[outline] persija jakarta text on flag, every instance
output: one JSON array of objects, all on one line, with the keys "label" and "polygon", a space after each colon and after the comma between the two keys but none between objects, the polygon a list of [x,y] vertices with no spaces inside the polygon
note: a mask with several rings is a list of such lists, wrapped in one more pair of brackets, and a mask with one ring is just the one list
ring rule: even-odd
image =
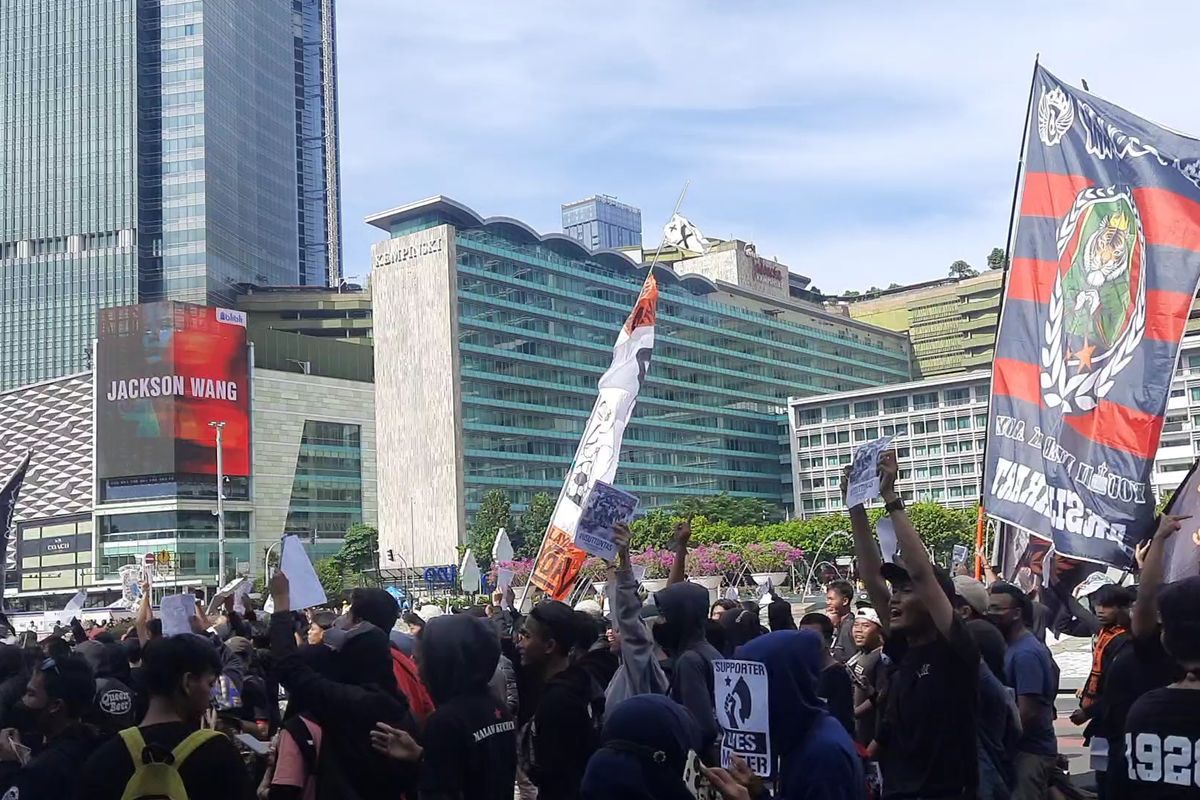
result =
[{"label": "persija jakarta text on flag", "polygon": [[612,484],[617,468],[623,436],[648,368],[653,348],[658,288],[652,273],[647,277],[632,311],[617,337],[610,366],[598,381],[599,391],[556,505],[543,545],[531,576],[531,583],[555,599],[563,600],[570,594],[587,554],[573,544],[575,530],[588,494],[596,480]]},{"label": "persija jakarta text on flag", "polygon": [[1034,79],[1023,188],[996,345],[985,472],[984,505],[988,514],[1051,541],[1059,554],[1119,566],[1130,564],[1133,545],[1153,524],[1154,500],[1149,481],[1180,343],[1200,276],[1200,141],[1154,125],[1088,93],[1070,87],[1039,66]]}]

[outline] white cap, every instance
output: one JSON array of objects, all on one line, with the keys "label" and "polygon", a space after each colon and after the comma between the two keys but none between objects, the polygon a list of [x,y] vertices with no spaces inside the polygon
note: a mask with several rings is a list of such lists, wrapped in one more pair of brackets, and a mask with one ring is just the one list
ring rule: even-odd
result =
[{"label": "white cap", "polygon": [[580,611],[588,613],[595,616],[603,616],[603,609],[597,601],[590,599],[583,599],[574,605],[574,611]]},{"label": "white cap", "polygon": [[857,609],[855,613],[855,619],[865,619],[873,623],[878,626],[882,627],[880,619],[874,608],[868,606],[864,606]]},{"label": "white cap", "polygon": [[430,604],[430,605],[421,606],[416,612],[417,616],[418,616],[427,623],[432,619],[440,616],[444,613],[438,606]]}]

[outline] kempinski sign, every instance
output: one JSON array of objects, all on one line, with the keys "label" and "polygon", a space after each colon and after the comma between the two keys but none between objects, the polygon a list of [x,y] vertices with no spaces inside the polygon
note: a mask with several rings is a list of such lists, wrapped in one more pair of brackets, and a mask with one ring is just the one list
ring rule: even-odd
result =
[{"label": "kempinski sign", "polygon": [[443,252],[445,248],[445,240],[442,236],[428,241],[416,243],[407,243],[407,238],[390,239],[374,245],[374,268],[402,263],[418,258]]}]

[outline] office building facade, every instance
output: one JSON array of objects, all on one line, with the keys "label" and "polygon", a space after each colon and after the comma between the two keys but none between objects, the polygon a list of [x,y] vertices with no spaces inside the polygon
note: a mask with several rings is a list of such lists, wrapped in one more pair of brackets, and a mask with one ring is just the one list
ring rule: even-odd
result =
[{"label": "office building facade", "polygon": [[604,195],[596,195],[586,199],[562,205],[562,227],[565,234],[579,241],[592,250],[600,250],[631,246],[640,246],[642,242],[641,212],[638,208],[619,202],[614,198]]},{"label": "office building facade", "polygon": [[[986,435],[990,371],[982,370],[855,392],[792,398],[789,402],[789,421],[795,510],[802,518],[845,512],[838,482],[856,447],[881,436],[896,435],[902,497],[908,502],[935,502],[950,507],[966,508],[977,504],[981,489],[983,448]],[[1171,389],[1151,481],[1156,497],[1176,487],[1200,453],[1200,337],[1186,338]]]},{"label": "office building facade", "polygon": [[[89,588],[89,605],[113,602],[119,595],[119,569],[123,564],[142,563],[147,553],[155,557],[156,582],[163,587],[210,588],[218,584],[217,522],[214,515],[216,482],[181,496],[122,487],[122,497],[111,496],[95,465],[115,457],[95,435],[93,372],[86,372],[0,393],[0,475],[8,476],[30,450],[34,454],[15,509],[13,545],[4,593],[6,609],[55,610],[79,588]],[[284,533],[296,533],[313,559],[337,553],[348,526],[376,522],[375,437],[374,393],[371,383],[255,366],[251,373],[251,477],[244,489],[226,489],[227,570],[261,576],[266,553]]]},{"label": "office building facade", "polygon": [[[367,220],[393,237],[374,246],[371,284],[374,302],[381,551],[394,550],[408,567],[453,562],[469,516],[488,489],[504,489],[519,512],[536,492],[558,493],[596,395],[596,382],[611,360],[611,348],[644,279],[647,268],[614,251],[592,252],[564,234],[541,235],[513,218],[485,219],[452,199],[437,197],[377,214]],[[857,390],[909,379],[910,361],[905,336],[851,320],[789,297],[786,268],[740,248],[656,268],[660,289],[654,356],[631,423],[626,431],[616,483],[638,495],[645,509],[688,497],[723,492],[787,505],[792,496],[784,434],[787,395]]]},{"label": "office building facade", "polygon": [[370,291],[360,286],[344,284],[337,288],[300,286],[296,287],[243,286],[236,302],[236,307],[247,314],[253,340],[257,331],[265,329],[290,332],[358,344],[370,344],[372,335],[372,312]]},{"label": "office building facade", "polygon": [[[330,0],[241,4],[235,0],[149,0],[124,2],[34,0],[0,4],[0,171],[6,178],[0,189],[0,371],[0,390],[85,369],[98,308],[165,299],[231,306],[236,283],[297,284],[302,280],[301,246],[319,265],[303,264],[303,278],[327,273],[337,254],[321,254],[331,237],[308,232],[317,216],[323,228],[337,215],[336,168],[336,129],[325,123],[313,134],[312,116],[334,97],[327,89],[311,102],[311,54],[324,58],[329,37],[321,26],[296,26],[310,5],[326,10],[332,27]],[[317,70],[322,86],[333,75]]]}]

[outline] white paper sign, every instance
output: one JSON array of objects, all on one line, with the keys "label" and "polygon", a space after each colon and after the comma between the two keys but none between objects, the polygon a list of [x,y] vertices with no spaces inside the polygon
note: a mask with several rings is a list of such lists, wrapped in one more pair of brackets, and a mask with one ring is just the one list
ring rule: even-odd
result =
[{"label": "white paper sign", "polygon": [[291,534],[283,536],[279,568],[287,576],[289,583],[289,602],[291,610],[300,610],[325,604],[328,600],[325,592],[317,577],[311,561],[305,552],[298,536]]},{"label": "white paper sign", "polygon": [[511,586],[514,576],[514,572],[511,570],[501,568],[497,570],[497,590],[502,591]]},{"label": "white paper sign", "polygon": [[505,528],[500,528],[498,532],[492,548],[491,555],[493,562],[510,562],[514,560],[514,551],[510,539]]},{"label": "white paper sign", "polygon": [[720,754],[722,768],[730,769],[732,754],[740,756],[755,774],[764,777],[770,777],[772,764],[769,728],[768,685],[766,666],[759,662],[736,660],[714,660],[713,664],[714,678],[714,701],[717,720],[722,729]]},{"label": "white paper sign", "polygon": [[644,565],[636,565],[631,565],[631,571],[636,582],[640,584],[645,580],[645,576],[648,568]]},{"label": "white paper sign", "polygon": [[575,544],[587,553],[612,561],[617,556],[617,547],[613,540],[613,525],[630,522],[639,504],[638,497],[597,479],[593,484],[585,503],[575,531]]},{"label": "white paper sign", "polygon": [[68,623],[71,619],[80,615],[86,601],[87,592],[86,589],[81,589],[67,601],[63,609],[58,615],[63,624]]},{"label": "white paper sign", "polygon": [[193,632],[191,622],[195,617],[196,597],[189,593],[181,594],[165,595],[160,602],[160,614],[164,636],[171,636]]},{"label": "white paper sign", "polygon": [[952,553],[952,568],[956,569],[966,563],[968,554],[968,550],[965,545],[957,544],[953,546]]},{"label": "white paper sign", "polygon": [[877,521],[876,532],[880,545],[882,557],[885,562],[890,563],[894,562],[897,549],[897,538],[893,523],[890,517],[884,516]]},{"label": "white paper sign", "polygon": [[847,509],[862,505],[880,495],[880,482],[878,474],[878,462],[880,454],[886,451],[892,442],[893,436],[886,436],[860,446],[854,455],[848,479]]},{"label": "white paper sign", "polygon": [[460,585],[463,591],[469,594],[478,594],[481,589],[481,574],[473,553],[469,548],[465,554],[459,569]]}]

